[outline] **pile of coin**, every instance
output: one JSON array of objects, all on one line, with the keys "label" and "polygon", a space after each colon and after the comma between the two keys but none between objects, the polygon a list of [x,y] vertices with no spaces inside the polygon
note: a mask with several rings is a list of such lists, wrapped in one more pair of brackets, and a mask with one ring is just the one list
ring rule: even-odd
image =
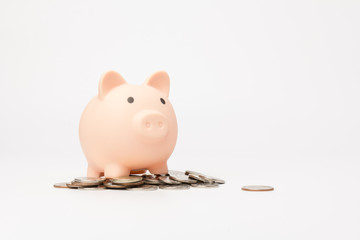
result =
[{"label": "pile of coin", "polygon": [[150,191],[159,189],[172,190],[183,190],[191,188],[189,187],[202,188],[213,188],[225,183],[224,180],[206,175],[201,173],[188,170],[184,172],[172,170],[168,170],[168,174],[134,174],[125,177],[111,178],[107,179],[103,177],[98,178],[82,177],[75,178],[73,181],[54,184],[55,188],[85,189],[97,190],[108,189],[126,190],[135,191],[141,190]]}]

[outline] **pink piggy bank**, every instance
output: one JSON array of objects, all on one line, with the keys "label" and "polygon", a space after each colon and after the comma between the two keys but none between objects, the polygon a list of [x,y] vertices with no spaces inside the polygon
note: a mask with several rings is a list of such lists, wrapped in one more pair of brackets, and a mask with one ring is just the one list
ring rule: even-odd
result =
[{"label": "pink piggy bank", "polygon": [[109,71],[104,74],[99,83],[98,94],[87,105],[81,117],[79,131],[81,145],[88,162],[87,177],[99,177],[103,175],[107,178],[112,178],[124,176],[128,176],[133,169],[147,169],[154,174],[163,174],[168,172],[167,161],[174,149],[177,138],[177,122],[174,110],[168,98],[170,85],[169,75],[162,71],[156,72],[145,81],[141,86],[128,84],[121,75],[114,71]]}]

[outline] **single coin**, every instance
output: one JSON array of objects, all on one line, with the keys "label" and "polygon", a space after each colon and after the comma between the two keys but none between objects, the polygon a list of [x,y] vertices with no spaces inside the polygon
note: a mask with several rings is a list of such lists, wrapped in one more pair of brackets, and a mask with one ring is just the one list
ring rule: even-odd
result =
[{"label": "single coin", "polygon": [[100,184],[105,181],[105,178],[101,178],[89,177],[78,177],[74,179],[74,182],[84,183],[95,184]]},{"label": "single coin", "polygon": [[205,183],[213,183],[213,181],[211,180],[209,180],[205,178],[198,176],[200,175],[189,174],[189,176],[188,174],[189,178],[198,180],[199,181]]},{"label": "single coin", "polygon": [[191,184],[192,187],[199,188],[214,188],[220,186],[216,183],[197,183],[195,184]]},{"label": "single coin", "polygon": [[192,184],[193,183],[197,183],[197,180],[191,179],[186,175],[185,174],[184,172],[172,170],[169,170],[168,173],[169,173],[169,177],[170,179],[184,183]]},{"label": "single coin", "polygon": [[243,186],[241,189],[245,191],[273,191],[274,189],[274,188],[270,186],[258,185],[249,185],[247,186]]},{"label": "single coin", "polygon": [[143,185],[139,186],[130,188],[126,188],[126,190],[133,191],[153,191],[158,189],[158,186],[154,185]]},{"label": "single coin", "polygon": [[119,177],[110,179],[110,180],[113,184],[117,184],[132,183],[138,182],[143,180],[143,177],[139,176],[126,176],[124,177]]},{"label": "single coin", "polygon": [[73,181],[70,183],[74,186],[79,187],[95,187],[101,184],[103,183],[94,182],[96,183],[88,182],[79,182]]},{"label": "single coin", "polygon": [[178,185],[159,185],[159,188],[165,190],[185,190],[190,188],[190,185],[186,184],[182,184]]},{"label": "single coin", "polygon": [[106,188],[115,189],[125,189],[126,187],[126,186],[114,184],[110,182],[106,183],[104,183],[104,185]]},{"label": "single coin", "polygon": [[63,182],[59,183],[57,183],[53,185],[55,188],[70,188],[66,186],[68,185],[67,184],[69,183]]},{"label": "single coin", "polygon": [[162,182],[166,184],[173,185],[181,184],[181,182],[170,179],[170,177],[168,176],[159,176],[158,179]]}]

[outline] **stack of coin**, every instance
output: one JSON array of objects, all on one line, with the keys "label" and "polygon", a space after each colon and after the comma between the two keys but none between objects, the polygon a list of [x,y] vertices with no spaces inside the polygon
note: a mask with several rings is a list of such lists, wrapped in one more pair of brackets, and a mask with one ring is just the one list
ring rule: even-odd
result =
[{"label": "stack of coin", "polygon": [[141,190],[150,191],[159,189],[174,190],[183,190],[191,188],[189,187],[204,188],[213,188],[225,183],[224,180],[189,170],[185,172],[170,170],[169,169],[168,174],[134,174],[125,177],[111,178],[107,179],[103,177],[97,178],[79,177],[68,183],[61,183],[53,184],[55,188],[87,189],[97,190],[104,189],[108,189],[127,190],[134,191]]},{"label": "stack of coin", "polygon": [[89,188],[96,189],[103,189],[104,187],[103,183],[107,179],[103,178],[97,178],[83,177],[79,177],[77,178],[76,178],[72,181],[68,183],[60,183],[54,184],[54,187],[57,188],[62,188],[81,189]]}]

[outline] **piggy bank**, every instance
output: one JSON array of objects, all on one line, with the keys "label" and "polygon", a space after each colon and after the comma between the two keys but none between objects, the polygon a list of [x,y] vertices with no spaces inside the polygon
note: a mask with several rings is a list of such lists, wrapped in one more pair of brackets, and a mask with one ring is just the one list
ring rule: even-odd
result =
[{"label": "piggy bank", "polygon": [[177,139],[177,122],[174,110],[168,98],[170,85],[169,75],[165,72],[160,71],[153,74],[141,85],[128,84],[120,74],[114,71],[108,71],[101,77],[98,88],[98,94],[87,105],[81,117],[79,129],[80,142],[88,164],[87,177],[99,177],[103,175],[107,178],[115,178],[129,175],[132,170],[141,169],[146,169],[155,174],[163,174],[168,172],[167,161],[172,153]]}]

